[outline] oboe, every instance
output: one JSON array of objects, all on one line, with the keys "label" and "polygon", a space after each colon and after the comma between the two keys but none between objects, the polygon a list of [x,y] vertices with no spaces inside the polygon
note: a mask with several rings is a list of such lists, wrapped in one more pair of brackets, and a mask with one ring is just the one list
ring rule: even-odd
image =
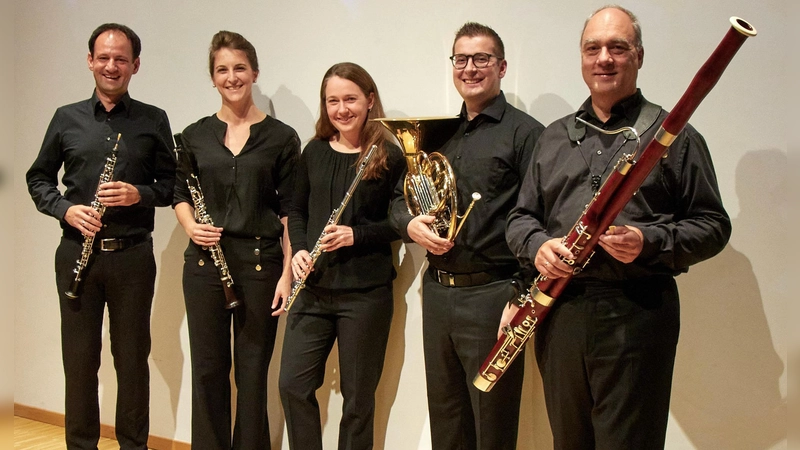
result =
[{"label": "oboe", "polygon": [[[96,213],[97,219],[101,219],[107,207],[99,201],[100,185],[112,180],[116,162],[119,142],[122,134],[119,132],[115,144],[107,158],[102,172],[100,176],[94,199],[90,206]],[[69,299],[75,299],[79,297],[79,291],[83,278],[83,274],[88,265],[89,259],[93,250],[94,236],[85,235],[80,258],[74,271],[75,277],[69,287],[65,294]]]},{"label": "oboe", "polygon": [[614,170],[596,193],[571,230],[562,241],[576,259],[564,261],[574,267],[572,274],[566,277],[554,279],[539,275],[527,293],[521,297],[521,307],[509,324],[504,327],[503,334],[484,362],[473,382],[478,389],[488,392],[520,353],[537,328],[538,324],[545,319],[555,301],[562,293],[574,275],[582,271],[592,256],[601,234],[610,227],[614,220],[658,163],[699,105],[720,78],[727,66],[746,39],[756,35],[756,28],[740,18],[732,17],[730,21],[732,26],[716,49],[695,76],[690,85],[673,109],[666,117],[653,138],[637,159],[637,152],[620,157]]},{"label": "oboe", "polygon": [[[365,169],[372,155],[377,148],[377,145],[373,145],[361,162],[357,171],[354,179],[339,206],[333,210],[323,230],[310,253],[312,267],[321,254],[321,241],[326,234],[324,230],[327,226],[338,224],[342,214],[356,188],[364,174]],[[305,286],[306,278],[295,280],[292,284],[292,289],[284,310],[288,312],[300,292]]]},{"label": "oboe", "polygon": [[[179,133],[174,135],[176,145],[175,150],[178,160],[184,159],[185,167],[189,168],[187,181],[187,186],[191,196],[194,208],[194,219],[199,223],[214,226],[213,220],[208,213],[203,192],[200,186],[198,177],[192,172],[193,167],[187,154],[183,149],[182,140],[182,135]],[[211,246],[202,248],[209,252],[213,262],[218,271],[221,280],[226,301],[224,307],[227,309],[232,309],[240,305],[243,302],[237,298],[234,288],[234,282],[231,275],[220,244],[218,242]]]}]

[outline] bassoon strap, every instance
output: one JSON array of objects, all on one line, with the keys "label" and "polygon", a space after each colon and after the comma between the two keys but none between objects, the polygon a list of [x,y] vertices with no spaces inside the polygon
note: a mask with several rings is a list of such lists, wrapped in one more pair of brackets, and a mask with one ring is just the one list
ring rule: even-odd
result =
[{"label": "bassoon strap", "polygon": [[[640,137],[655,124],[662,110],[661,106],[650,102],[644,99],[642,108],[636,121],[633,127],[638,131]],[[567,131],[570,141],[577,142],[581,140],[585,137],[586,129],[585,124],[574,119],[578,115],[578,111],[569,116],[567,123]]]}]

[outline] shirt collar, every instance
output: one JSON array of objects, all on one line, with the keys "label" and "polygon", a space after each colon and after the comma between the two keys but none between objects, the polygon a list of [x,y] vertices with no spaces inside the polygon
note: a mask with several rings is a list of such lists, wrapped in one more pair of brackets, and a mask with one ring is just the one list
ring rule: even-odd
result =
[{"label": "shirt collar", "polygon": [[577,115],[583,119],[597,123],[597,124],[609,126],[619,122],[628,123],[634,123],[638,117],[645,99],[637,87],[636,93],[620,101],[611,108],[611,116],[605,123],[600,120],[595,113],[592,106],[591,97],[586,100],[577,111]]},{"label": "shirt collar", "polygon": [[[128,92],[126,92],[112,110],[111,112],[118,110],[129,111],[131,102],[131,98]],[[95,89],[90,100],[90,104],[95,112],[101,111],[102,112],[106,112],[104,106],[98,97]]]},{"label": "shirt collar", "polygon": [[[477,119],[481,116],[486,116],[497,122],[500,122],[505,111],[507,103],[503,91],[501,91],[473,120]],[[466,120],[468,116],[465,103],[462,102],[462,106],[460,116]]]}]

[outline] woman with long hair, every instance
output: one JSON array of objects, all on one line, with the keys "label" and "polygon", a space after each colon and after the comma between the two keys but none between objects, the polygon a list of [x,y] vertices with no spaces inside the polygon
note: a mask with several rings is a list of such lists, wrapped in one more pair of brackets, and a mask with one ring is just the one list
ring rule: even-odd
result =
[{"label": "woman with long hair", "polygon": [[[369,119],[383,117],[384,112],[375,82],[363,68],[353,63],[340,63],[331,67],[324,75],[320,91],[320,111],[314,138],[307,144],[299,160],[294,196],[289,215],[289,232],[293,250],[292,271],[296,279],[305,279],[305,287],[298,295],[287,318],[279,385],[291,449],[300,450],[322,449],[320,414],[315,392],[323,383],[326,362],[334,342],[338,341],[340,377],[343,407],[339,431],[339,449],[372,449],[375,392],[381,375],[393,311],[392,281],[395,276],[390,242],[400,238],[388,224],[388,207],[395,187],[406,166],[402,154],[382,125]],[[354,178],[359,164],[373,145],[377,146],[337,225],[327,225],[332,211],[339,206]],[[322,255],[314,263],[309,253],[324,230],[321,242]]]},{"label": "woman with long hair", "polygon": [[[188,126],[182,134],[183,147],[191,157],[191,164],[179,165],[174,200],[175,212],[190,241],[184,255],[183,285],[190,343],[192,370],[192,444],[202,449],[270,449],[267,409],[267,373],[275,341],[279,316],[291,288],[290,250],[286,223],[300,144],[294,129],[262,112],[253,102],[252,88],[259,74],[256,48],[237,32],[221,31],[213,37],[209,52],[209,68],[213,84],[220,95],[222,103],[219,111]],[[226,299],[218,269],[207,249],[219,243],[234,283],[234,291],[241,304],[226,310]],[[193,200],[186,184],[191,172],[198,176],[208,214],[215,226],[195,221]],[[230,374],[235,365],[236,415],[232,433]],[[233,326],[233,356],[231,352],[231,322]]]}]

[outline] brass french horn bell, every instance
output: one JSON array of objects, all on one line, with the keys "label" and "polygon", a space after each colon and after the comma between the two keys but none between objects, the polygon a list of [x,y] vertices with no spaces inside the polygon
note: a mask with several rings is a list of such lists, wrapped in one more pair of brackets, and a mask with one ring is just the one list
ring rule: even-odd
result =
[{"label": "brass french horn bell", "polygon": [[455,178],[450,162],[439,152],[427,152],[426,149],[439,149],[456,132],[461,121],[459,117],[426,117],[424,118],[381,118],[371,119],[379,122],[395,136],[403,149],[408,168],[404,183],[404,197],[409,213],[415,216],[424,214],[434,216],[435,220],[431,225],[431,230],[439,236],[454,241],[464,221],[481,195],[477,192],[472,194],[472,201],[458,225],[458,204]]}]

